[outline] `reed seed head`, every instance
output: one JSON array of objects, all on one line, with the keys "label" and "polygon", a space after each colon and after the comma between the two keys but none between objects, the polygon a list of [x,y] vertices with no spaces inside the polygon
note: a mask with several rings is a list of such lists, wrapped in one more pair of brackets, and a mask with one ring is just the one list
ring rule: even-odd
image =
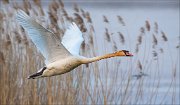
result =
[{"label": "reed seed head", "polygon": [[78,13],[74,13],[75,17],[75,19],[73,20],[75,20],[77,24],[83,24],[84,23],[83,19]]},{"label": "reed seed head", "polygon": [[153,37],[153,46],[155,47],[158,43],[158,41],[154,34],[152,35]]},{"label": "reed seed head", "polygon": [[113,41],[113,45],[114,51],[118,51],[116,50],[118,49],[115,41]]},{"label": "reed seed head", "polygon": [[136,44],[135,52],[138,53],[139,51],[139,44]]},{"label": "reed seed head", "polygon": [[64,8],[64,2],[63,4],[62,0],[58,0],[59,2],[59,6],[60,4],[61,8]]},{"label": "reed seed head", "polygon": [[168,40],[164,32],[162,31],[161,30],[162,37],[164,41],[168,41]]},{"label": "reed seed head", "polygon": [[124,22],[122,17],[118,15],[117,17],[119,22],[122,26],[125,26],[125,22]]},{"label": "reed seed head", "polygon": [[180,45],[177,45],[176,47],[177,49],[180,48]]},{"label": "reed seed head", "polygon": [[110,35],[107,28],[105,28],[105,35],[108,42],[110,42],[111,41],[110,36]]},{"label": "reed seed head", "polygon": [[161,48],[159,49],[161,54],[162,53],[165,51]]},{"label": "reed seed head", "polygon": [[125,39],[122,33],[120,32],[118,32],[120,39],[120,41],[123,45],[125,43]]},{"label": "reed seed head", "polygon": [[86,18],[89,23],[92,23],[91,16],[90,18],[90,13],[88,12],[86,12]]},{"label": "reed seed head", "polygon": [[77,4],[75,2],[74,7],[75,12],[79,12],[79,8]]},{"label": "reed seed head", "polygon": [[138,44],[141,45],[142,43],[142,35],[139,35],[138,38]]},{"label": "reed seed head", "polygon": [[159,54],[155,51],[153,51],[153,57],[157,57],[158,55]]},{"label": "reed seed head", "polygon": [[145,24],[147,31],[150,31],[150,27],[151,29],[149,21],[147,19],[145,22],[146,26]]},{"label": "reed seed head", "polygon": [[84,10],[82,9],[80,9],[83,17],[86,18],[86,14]]},{"label": "reed seed head", "polygon": [[145,34],[145,30],[143,26],[142,28],[141,26],[140,31],[142,34]]},{"label": "reed seed head", "polygon": [[156,34],[158,34],[158,23],[156,21],[154,24],[154,29]]},{"label": "reed seed head", "polygon": [[2,0],[3,2],[3,4],[9,4],[9,0]]},{"label": "reed seed head", "polygon": [[142,70],[142,65],[140,61],[138,59],[138,61],[137,65],[140,70]]},{"label": "reed seed head", "polygon": [[35,5],[39,6],[40,8],[41,4],[41,1],[39,0],[33,0]]},{"label": "reed seed head", "polygon": [[106,16],[104,14],[103,16],[103,20],[105,23],[109,23],[109,22]]}]

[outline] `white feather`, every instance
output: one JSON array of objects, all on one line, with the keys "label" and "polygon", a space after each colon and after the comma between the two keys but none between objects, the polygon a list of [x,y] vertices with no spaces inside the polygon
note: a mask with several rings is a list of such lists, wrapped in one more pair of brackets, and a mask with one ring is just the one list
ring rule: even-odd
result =
[{"label": "white feather", "polygon": [[66,31],[62,39],[62,42],[61,42],[69,52],[73,55],[79,56],[79,53],[81,45],[84,40],[82,36],[82,33],[76,24],[73,22]]},{"label": "white feather", "polygon": [[20,24],[25,30],[28,34],[28,35],[32,40],[36,46],[46,59],[46,64],[53,62],[57,60],[65,58],[71,55],[68,51],[57,39],[53,33],[45,28],[39,24],[32,18],[27,15],[24,11],[20,10],[19,9],[16,15],[16,18],[17,20]]}]

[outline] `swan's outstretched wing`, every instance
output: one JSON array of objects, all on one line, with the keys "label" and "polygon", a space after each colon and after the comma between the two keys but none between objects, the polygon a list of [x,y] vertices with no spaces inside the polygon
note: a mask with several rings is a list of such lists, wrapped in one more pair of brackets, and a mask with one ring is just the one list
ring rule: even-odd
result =
[{"label": "swan's outstretched wing", "polygon": [[52,32],[46,29],[35,21],[35,20],[27,15],[24,11],[20,10],[18,10],[16,17],[17,20],[20,24],[25,30],[28,34],[28,35],[32,40],[40,52],[42,53],[46,60],[46,64],[53,62],[57,60],[62,59],[66,57],[71,55],[67,49],[60,43]]},{"label": "swan's outstretched wing", "polygon": [[65,47],[72,55],[77,55],[78,57],[79,53],[80,47],[84,39],[83,40],[82,33],[78,27],[75,23],[72,23],[66,31],[62,39],[62,43]]}]

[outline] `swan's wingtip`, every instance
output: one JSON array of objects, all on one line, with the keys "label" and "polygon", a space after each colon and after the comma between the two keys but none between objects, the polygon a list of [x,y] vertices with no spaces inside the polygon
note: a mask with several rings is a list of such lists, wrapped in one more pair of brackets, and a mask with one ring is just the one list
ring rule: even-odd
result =
[{"label": "swan's wingtip", "polygon": [[29,75],[27,78],[28,79],[32,79]]},{"label": "swan's wingtip", "polygon": [[21,14],[24,13],[22,14],[26,13],[21,9],[17,9],[17,14]]},{"label": "swan's wingtip", "polygon": [[28,76],[27,79],[36,79],[34,77]]},{"label": "swan's wingtip", "polygon": [[78,28],[77,24],[74,22],[72,22],[72,25],[76,28]]},{"label": "swan's wingtip", "polygon": [[76,23],[74,22],[71,23],[74,25],[76,25]]}]

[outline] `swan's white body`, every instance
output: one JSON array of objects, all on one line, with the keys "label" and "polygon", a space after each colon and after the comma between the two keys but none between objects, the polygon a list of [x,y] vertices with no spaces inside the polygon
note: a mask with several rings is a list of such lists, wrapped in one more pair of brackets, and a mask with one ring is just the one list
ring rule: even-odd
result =
[{"label": "swan's white body", "polygon": [[24,11],[20,10],[18,10],[16,17],[17,20],[20,24],[26,31],[36,46],[43,55],[45,58],[46,67],[43,68],[36,73],[28,77],[35,79],[33,78],[52,76],[62,74],[70,71],[82,64],[89,63],[103,59],[104,59],[117,56],[131,56],[128,52],[126,55],[124,51],[120,51],[112,54],[108,54],[104,56],[95,57],[91,58],[87,58],[79,55],[79,53],[80,47],[83,41],[82,33],[79,29],[77,25],[73,22],[67,30],[66,30],[65,34],[62,39],[62,43],[55,37],[54,33],[48,30],[39,24],[32,18],[27,15]]}]

